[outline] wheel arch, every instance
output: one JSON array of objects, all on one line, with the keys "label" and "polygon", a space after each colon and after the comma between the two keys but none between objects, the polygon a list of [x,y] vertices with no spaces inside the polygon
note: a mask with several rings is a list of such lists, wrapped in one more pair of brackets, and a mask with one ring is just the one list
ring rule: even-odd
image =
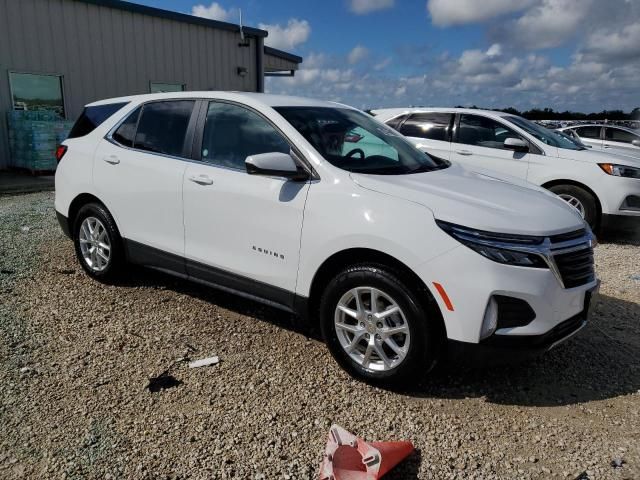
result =
[{"label": "wheel arch", "polygon": [[431,290],[414,271],[403,262],[388,254],[378,250],[366,248],[349,248],[334,253],[325,260],[316,271],[311,283],[307,308],[309,317],[315,326],[319,321],[318,311],[321,296],[325,286],[331,278],[346,267],[358,264],[369,263],[387,267],[410,285],[408,285],[417,294],[425,309],[436,314],[436,322],[439,331],[446,339],[446,329],[441,310]]},{"label": "wheel arch", "polygon": [[552,187],[560,185],[569,185],[581,188],[591,194],[595,200],[597,209],[598,219],[600,219],[602,215],[602,204],[598,196],[593,189],[586,185],[580,182],[574,180],[562,179],[556,179],[547,182],[541,185],[544,188],[549,189]]},{"label": "wheel arch", "polygon": [[97,203],[103,206],[109,213],[113,219],[119,234],[120,230],[118,226],[118,223],[113,214],[106,204],[94,195],[87,193],[81,193],[74,198],[70,204],[68,211],[68,218],[69,226],[73,235],[73,229],[77,215],[81,208],[85,205],[91,203]]}]

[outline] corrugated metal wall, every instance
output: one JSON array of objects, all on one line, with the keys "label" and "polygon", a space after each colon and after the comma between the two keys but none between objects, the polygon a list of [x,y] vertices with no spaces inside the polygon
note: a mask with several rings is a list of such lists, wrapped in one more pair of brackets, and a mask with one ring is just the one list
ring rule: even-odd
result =
[{"label": "corrugated metal wall", "polygon": [[267,72],[294,70],[298,70],[298,63],[288,60],[272,55],[265,53],[264,58],[264,70]]},{"label": "corrugated metal wall", "polygon": [[[0,168],[8,166],[8,145],[5,113],[12,108],[8,71],[63,74],[66,116],[72,120],[77,117],[86,103],[103,98],[149,92],[149,82],[184,83],[188,90],[232,90],[255,91],[258,85],[256,50],[256,38],[248,37],[250,46],[239,47],[240,37],[238,32],[187,23],[86,3],[76,0],[0,0]],[[249,71],[245,77],[238,76],[237,69],[240,65]]]}]

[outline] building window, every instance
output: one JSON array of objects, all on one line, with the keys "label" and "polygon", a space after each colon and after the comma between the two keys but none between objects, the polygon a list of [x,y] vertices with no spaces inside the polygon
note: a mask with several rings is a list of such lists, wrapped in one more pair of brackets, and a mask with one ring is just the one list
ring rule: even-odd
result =
[{"label": "building window", "polygon": [[58,75],[23,73],[10,72],[9,75],[13,106],[14,110],[49,110],[55,112],[64,118],[65,116],[62,80],[62,76]]},{"label": "building window", "polygon": [[150,82],[150,93],[178,92],[186,91],[185,84],[172,83],[168,83]]}]

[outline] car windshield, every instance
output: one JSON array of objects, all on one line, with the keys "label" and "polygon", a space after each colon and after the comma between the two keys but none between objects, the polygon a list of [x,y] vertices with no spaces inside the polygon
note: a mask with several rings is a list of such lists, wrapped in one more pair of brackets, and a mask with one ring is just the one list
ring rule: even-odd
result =
[{"label": "car windshield", "polygon": [[575,137],[562,131],[558,130],[554,130],[554,133],[556,133],[569,140],[579,147],[580,150],[587,149],[587,147],[576,135]]},{"label": "car windshield", "polygon": [[560,148],[574,150],[581,150],[584,148],[577,145],[571,140],[555,132],[523,118],[517,116],[509,115],[504,118],[522,129],[539,140],[548,145]]},{"label": "car windshield", "polygon": [[297,107],[275,107],[276,111],[282,115],[326,160],[336,167],[352,172],[387,175],[409,174],[436,170],[448,167],[448,162],[428,155],[417,149],[396,131],[378,122],[371,117],[359,111],[347,108],[333,107]]}]

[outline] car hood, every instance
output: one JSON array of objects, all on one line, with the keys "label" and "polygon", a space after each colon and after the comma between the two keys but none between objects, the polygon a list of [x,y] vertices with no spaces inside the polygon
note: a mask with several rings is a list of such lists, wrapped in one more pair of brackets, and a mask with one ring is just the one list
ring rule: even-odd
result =
[{"label": "car hood", "polygon": [[557,150],[559,158],[589,162],[590,163],[613,163],[638,167],[640,167],[640,158],[631,155],[619,153],[619,150],[614,151],[590,149],[582,150],[571,150],[558,148]]},{"label": "car hood", "polygon": [[498,173],[475,172],[455,164],[448,168],[432,172],[404,175],[376,175],[351,173],[352,180],[364,188],[421,204],[431,210],[436,219],[487,231],[531,235],[551,235],[578,229],[584,227],[585,223],[574,209],[557,197],[530,184],[518,180],[510,181]]}]

